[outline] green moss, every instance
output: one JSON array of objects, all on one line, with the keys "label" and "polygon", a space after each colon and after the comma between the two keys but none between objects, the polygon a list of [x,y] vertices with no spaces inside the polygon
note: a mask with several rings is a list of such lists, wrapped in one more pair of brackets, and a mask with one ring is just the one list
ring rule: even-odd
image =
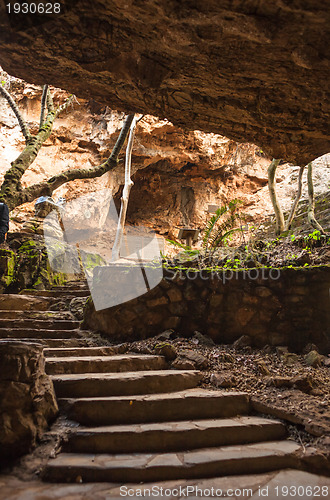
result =
[{"label": "green moss", "polygon": [[90,270],[97,266],[100,266],[106,264],[106,263],[102,257],[98,254],[85,253],[83,260],[83,266]]},{"label": "green moss", "polygon": [[11,284],[14,278],[15,272],[16,257],[14,252],[10,250],[2,249],[0,251],[0,267],[4,272],[1,279],[3,285],[7,287]]},{"label": "green moss", "polygon": [[41,268],[40,270],[40,274],[42,281],[46,286],[48,285],[55,286],[53,285],[59,286],[65,284],[67,280],[65,274],[63,273],[54,273],[49,263],[48,259],[47,259],[45,267]]},{"label": "green moss", "polygon": [[28,240],[21,245],[18,250],[18,253],[24,253],[29,255],[34,254],[35,254],[37,249],[37,245],[35,241],[31,240]]}]

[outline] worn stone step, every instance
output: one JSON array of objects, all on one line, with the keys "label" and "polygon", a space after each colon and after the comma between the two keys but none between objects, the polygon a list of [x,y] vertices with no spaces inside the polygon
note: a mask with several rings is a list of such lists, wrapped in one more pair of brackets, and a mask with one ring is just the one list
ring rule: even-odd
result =
[{"label": "worn stone step", "polygon": [[33,342],[41,344],[45,346],[44,351],[49,348],[63,347],[67,346],[69,348],[78,348],[81,346],[88,346],[87,341],[82,339],[76,338],[65,339],[59,338],[61,339],[47,338],[48,339],[40,338],[17,338],[13,337],[15,338],[10,338],[10,340],[22,342],[26,342],[30,343]]},{"label": "worn stone step", "polygon": [[286,438],[286,428],[281,422],[264,418],[247,416],[228,419],[211,419],[187,421],[125,425],[76,429],[72,430],[65,448],[65,452],[82,453],[137,453],[177,451],[193,448],[203,448],[228,445],[252,443],[251,442],[280,440]]},{"label": "worn stone step", "polygon": [[50,329],[24,328],[0,328],[0,338],[42,338],[68,339],[73,338],[81,338],[81,333],[77,330],[60,330]]},{"label": "worn stone step", "polygon": [[92,356],[80,356],[68,357],[46,358],[46,371],[49,375],[64,374],[102,373],[113,372],[129,372],[145,370],[159,370],[168,368],[165,358],[161,356],[133,354],[132,355]]},{"label": "worn stone step", "polygon": [[49,348],[78,348],[86,346],[90,346],[89,345],[88,341],[82,338],[81,339],[77,338],[76,339],[72,338],[68,339],[55,339],[51,338],[53,339],[45,339],[44,342],[48,349]]},{"label": "worn stone step", "polygon": [[117,397],[103,397],[93,398],[81,397],[77,399],[60,399],[59,403],[70,419],[74,420],[84,425],[91,426],[155,422],[218,418],[229,418],[234,416],[248,414],[250,409],[249,397],[247,393],[214,391],[199,388],[180,391],[178,387],[176,392],[165,394],[136,395]]},{"label": "worn stone step", "polygon": [[31,295],[39,297],[71,297],[69,296],[76,297],[87,297],[91,295],[89,290],[73,289],[71,289],[67,288],[69,289],[60,290],[56,289],[48,290],[23,290],[20,293],[27,295]]},{"label": "worn stone step", "polygon": [[196,387],[203,376],[199,371],[193,371],[165,370],[163,371],[148,371],[100,374],[55,375],[51,376],[53,381],[57,397],[63,398],[93,397],[161,393],[186,389]]},{"label": "worn stone step", "polygon": [[82,482],[116,482],[124,484],[166,480],[217,477],[226,475],[253,474],[288,468],[295,468],[298,464],[298,459],[295,455],[301,447],[292,441],[270,441],[250,444],[198,449],[184,452],[155,454],[151,453],[117,454],[85,454],[63,453],[53,460],[49,461],[44,471],[43,479],[53,482],[76,482],[78,477]]},{"label": "worn stone step", "polygon": [[71,357],[79,355],[80,356],[109,356],[117,354],[118,352],[115,347],[107,346],[92,347],[84,347],[72,348],[68,347],[64,348],[53,348],[44,350],[44,355],[48,358],[56,357],[60,358],[64,358]]},{"label": "worn stone step", "polygon": [[48,310],[49,306],[54,303],[54,299],[50,297],[36,297],[28,295],[8,294],[2,294],[0,297],[0,310],[20,310],[27,311],[31,310],[38,311],[44,311]]},{"label": "worn stone step", "polygon": [[67,330],[74,329],[78,328],[80,324],[79,321],[73,320],[40,319],[12,319],[0,318],[0,329],[9,328],[17,328],[42,329]]},{"label": "worn stone step", "polygon": [[82,290],[89,291],[89,287],[87,282],[83,284],[73,284],[67,285],[55,286],[50,289],[52,291],[65,291],[69,290],[69,291],[73,290],[77,290],[82,291]]},{"label": "worn stone step", "polygon": [[19,311],[13,310],[0,310],[0,319],[5,319],[26,320],[24,319],[43,320],[41,321],[50,320],[54,321],[62,320],[66,320],[75,321],[75,319],[71,312],[67,311],[31,311],[17,310]]}]

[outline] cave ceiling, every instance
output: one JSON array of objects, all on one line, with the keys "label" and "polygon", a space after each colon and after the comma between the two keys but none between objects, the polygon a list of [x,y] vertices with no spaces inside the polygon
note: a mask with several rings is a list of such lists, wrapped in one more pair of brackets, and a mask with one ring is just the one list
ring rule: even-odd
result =
[{"label": "cave ceiling", "polygon": [[7,14],[4,1],[0,5],[0,65],[10,74],[36,84],[48,83],[67,90],[82,98],[93,99],[118,110],[152,114],[169,120],[182,127],[221,134],[240,142],[251,142],[259,145],[268,155],[301,165],[329,151],[329,105],[328,100],[329,80],[329,2],[322,0],[166,0],[62,0],[61,13],[45,16]]}]

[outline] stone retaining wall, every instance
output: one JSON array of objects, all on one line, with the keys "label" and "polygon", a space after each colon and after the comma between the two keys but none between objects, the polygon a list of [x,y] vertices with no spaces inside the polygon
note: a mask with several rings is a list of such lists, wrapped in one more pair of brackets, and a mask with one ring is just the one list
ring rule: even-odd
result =
[{"label": "stone retaining wall", "polygon": [[[321,267],[292,269],[252,269],[244,271],[222,271],[218,273],[186,271],[174,276],[174,271],[166,271],[162,280],[157,286],[145,294],[121,304],[96,312],[92,302],[87,305],[85,317],[85,326],[102,332],[114,340],[134,340],[149,337],[171,328],[188,337],[196,330],[208,335],[217,343],[231,343],[242,335],[250,335],[254,346],[275,345],[287,345],[299,351],[309,342],[315,343],[324,351],[329,350],[330,324],[330,267]],[[101,271],[108,274],[107,279],[111,282],[112,271],[110,267]],[[122,269],[123,277],[129,271]]]}]

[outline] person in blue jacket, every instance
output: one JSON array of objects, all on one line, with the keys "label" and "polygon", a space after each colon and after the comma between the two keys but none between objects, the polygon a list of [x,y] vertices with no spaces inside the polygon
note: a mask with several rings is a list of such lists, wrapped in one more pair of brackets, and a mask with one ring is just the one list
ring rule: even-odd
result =
[{"label": "person in blue jacket", "polygon": [[9,228],[9,211],[8,206],[4,203],[0,203],[0,244],[4,242],[6,237],[6,233],[8,232]]}]

